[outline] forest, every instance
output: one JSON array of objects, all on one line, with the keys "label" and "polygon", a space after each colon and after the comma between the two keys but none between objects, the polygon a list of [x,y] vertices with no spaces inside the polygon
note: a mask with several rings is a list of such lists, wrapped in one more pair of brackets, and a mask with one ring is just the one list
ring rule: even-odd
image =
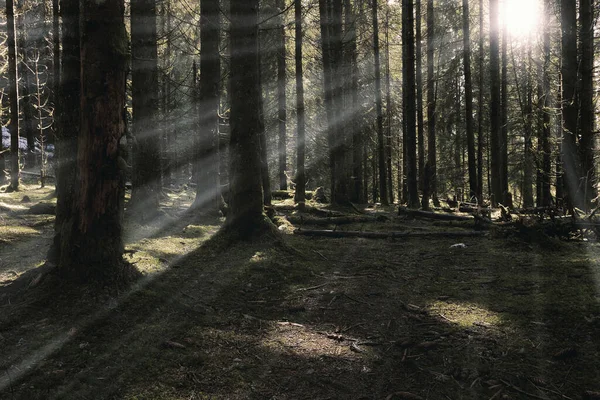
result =
[{"label": "forest", "polygon": [[599,5],[592,0],[15,0],[0,0],[0,160],[0,399],[383,399],[388,400],[435,399],[600,399],[600,210],[597,131]]}]

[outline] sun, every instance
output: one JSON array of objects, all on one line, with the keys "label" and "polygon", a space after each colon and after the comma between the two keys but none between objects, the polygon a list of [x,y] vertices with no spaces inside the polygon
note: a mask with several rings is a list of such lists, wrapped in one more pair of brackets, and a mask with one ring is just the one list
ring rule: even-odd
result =
[{"label": "sun", "polygon": [[540,0],[501,0],[500,5],[500,21],[501,25],[506,24],[509,34],[515,37],[520,37],[522,38],[534,33],[538,28],[541,10]]}]

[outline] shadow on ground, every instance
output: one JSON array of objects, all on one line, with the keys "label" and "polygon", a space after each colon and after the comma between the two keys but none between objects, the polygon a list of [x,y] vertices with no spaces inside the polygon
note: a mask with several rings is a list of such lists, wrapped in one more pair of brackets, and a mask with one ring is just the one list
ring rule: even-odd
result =
[{"label": "shadow on ground", "polygon": [[[464,248],[450,248],[455,242],[445,239],[395,241],[355,239],[315,239],[286,235],[282,241],[264,240],[225,246],[218,235],[181,257],[172,257],[166,270],[148,277],[131,292],[119,295],[46,285],[14,297],[12,304],[2,304],[0,322],[1,365],[0,397],[11,399],[170,399],[526,399],[579,399],[585,391],[599,391],[600,373],[598,369],[600,313],[598,285],[600,252],[596,244],[526,243],[521,240],[478,238],[468,239]],[[183,240],[191,233],[182,231],[176,237]]]}]

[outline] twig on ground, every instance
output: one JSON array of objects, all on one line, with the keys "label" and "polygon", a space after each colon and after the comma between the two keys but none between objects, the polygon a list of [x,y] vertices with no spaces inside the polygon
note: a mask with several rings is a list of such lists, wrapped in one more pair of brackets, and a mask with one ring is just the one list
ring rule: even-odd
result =
[{"label": "twig on ground", "polygon": [[548,398],[547,397],[543,397],[532,393],[527,392],[520,388],[508,382],[501,379],[499,381],[505,385],[522,394],[530,397],[542,400],[548,400]]},{"label": "twig on ground", "polygon": [[329,282],[327,282],[325,283],[320,285],[304,288],[300,288],[295,291],[306,291],[315,290],[323,287],[329,284]]}]

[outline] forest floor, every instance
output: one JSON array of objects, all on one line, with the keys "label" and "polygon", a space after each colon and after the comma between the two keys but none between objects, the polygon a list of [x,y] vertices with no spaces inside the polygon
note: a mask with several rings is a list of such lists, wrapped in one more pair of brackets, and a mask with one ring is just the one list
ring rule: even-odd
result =
[{"label": "forest floor", "polygon": [[[596,243],[497,235],[453,239],[432,235],[401,239],[319,238],[297,235],[283,213],[277,216],[282,239],[268,238],[228,245],[216,234],[222,221],[189,216],[185,211],[194,196],[188,190],[172,191],[164,203],[165,217],[146,225],[128,223],[126,229],[127,259],[145,275],[138,284],[125,293],[65,285],[38,272],[52,238],[53,216],[26,215],[27,207],[40,201],[51,202],[52,189],[26,185],[19,193],[0,194],[0,399],[542,399],[600,399],[600,246]],[[337,226],[336,230],[426,232],[465,231],[464,226],[398,217],[395,208],[370,207],[363,212],[381,217],[376,221]],[[20,203],[28,195],[32,204]]]}]

